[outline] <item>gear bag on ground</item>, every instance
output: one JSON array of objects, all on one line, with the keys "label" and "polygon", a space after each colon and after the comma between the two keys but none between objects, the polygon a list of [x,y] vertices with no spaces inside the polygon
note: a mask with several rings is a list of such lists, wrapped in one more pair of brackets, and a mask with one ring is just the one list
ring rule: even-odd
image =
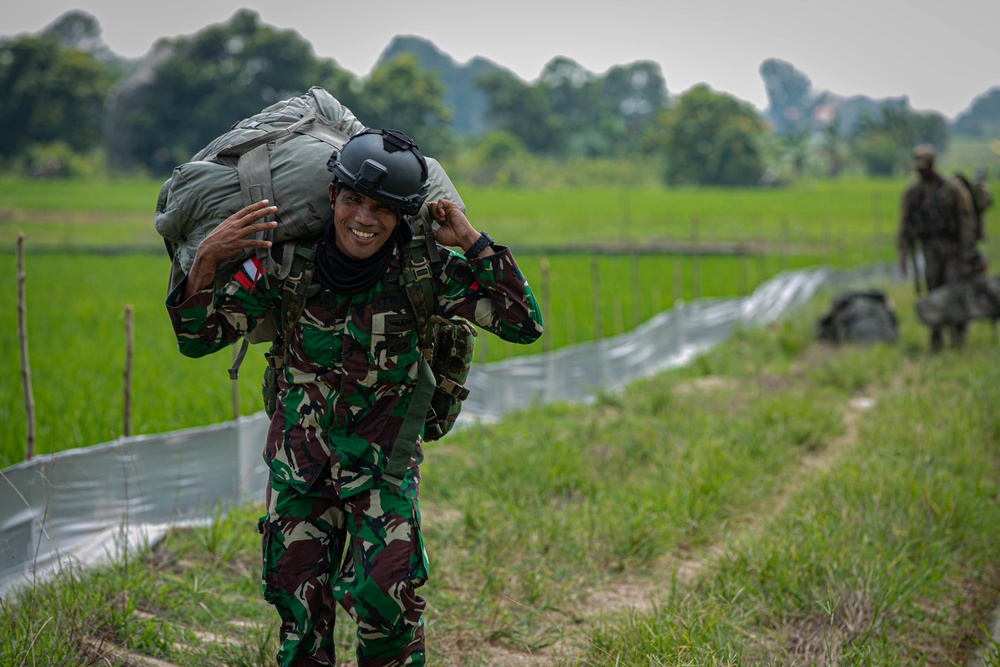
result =
[{"label": "gear bag on ground", "polygon": [[816,324],[817,337],[821,340],[837,344],[844,343],[854,343],[897,342],[899,335],[898,318],[890,301],[885,293],[876,289],[846,291],[834,298],[830,309]]},{"label": "gear bag on ground", "polygon": [[923,324],[933,327],[965,324],[976,319],[1000,320],[1000,274],[991,276],[982,275],[966,281],[947,284],[935,289],[916,303],[916,314]]}]

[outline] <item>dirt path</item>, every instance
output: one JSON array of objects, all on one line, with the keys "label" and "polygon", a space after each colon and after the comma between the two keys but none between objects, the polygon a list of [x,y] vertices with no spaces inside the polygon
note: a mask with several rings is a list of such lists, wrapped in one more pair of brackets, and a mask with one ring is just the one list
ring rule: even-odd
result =
[{"label": "dirt path", "polygon": [[[810,480],[826,471],[857,442],[859,416],[876,406],[876,399],[863,396],[852,399],[841,408],[844,432],[821,450],[807,453],[800,461],[797,468],[778,495],[742,514],[745,518],[728,540],[704,546],[693,553],[664,557],[653,569],[661,574],[632,581],[627,580],[592,592],[578,608],[586,611],[586,617],[571,620],[548,613],[543,621],[560,630],[564,639],[541,651],[522,652],[502,647],[495,647],[488,664],[495,667],[518,666],[551,667],[579,656],[587,640],[585,630],[578,632],[573,627],[585,628],[587,621],[616,615],[651,612],[661,594],[659,587],[652,584],[655,580],[670,581],[675,577],[679,586],[691,587],[700,574],[726,553],[729,544],[759,531],[764,522],[781,513]],[[726,381],[716,378],[703,378],[697,383],[712,385]],[[693,390],[708,389],[710,386],[696,386]]]}]

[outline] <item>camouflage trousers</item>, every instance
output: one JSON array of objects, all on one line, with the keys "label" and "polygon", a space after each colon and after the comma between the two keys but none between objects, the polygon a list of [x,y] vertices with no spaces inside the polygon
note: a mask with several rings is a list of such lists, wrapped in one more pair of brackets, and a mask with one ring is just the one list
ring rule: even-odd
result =
[{"label": "camouflage trousers", "polygon": [[385,483],[346,499],[337,498],[328,469],[306,494],[300,493],[271,476],[266,492],[267,514],[260,519],[263,563],[262,574],[264,598],[277,609],[281,619],[278,664],[283,667],[306,665],[336,665],[334,639],[335,603],[339,603],[357,624],[357,664],[375,667],[425,664],[423,616],[426,601],[414,592],[427,578],[427,562],[420,530],[418,498],[419,472],[414,466],[407,474],[401,489]]},{"label": "camouflage trousers", "polygon": [[[922,242],[922,250],[925,266],[925,285],[928,293],[944,285],[958,282],[961,278],[960,271],[960,262],[961,256],[959,244],[951,239],[927,239]],[[943,332],[946,327],[953,347],[963,347],[966,338],[967,324],[954,324],[947,327],[932,326],[930,334],[930,345],[932,350],[940,350],[943,345]]]}]

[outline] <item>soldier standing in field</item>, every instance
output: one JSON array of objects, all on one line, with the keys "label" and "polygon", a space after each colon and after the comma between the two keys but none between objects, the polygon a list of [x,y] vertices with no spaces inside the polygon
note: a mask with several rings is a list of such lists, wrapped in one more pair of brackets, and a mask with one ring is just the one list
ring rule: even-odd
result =
[{"label": "soldier standing in field", "polygon": [[[424,158],[407,135],[390,130],[366,130],[352,137],[331,159],[332,181],[329,186],[332,215],[317,243],[313,287],[289,341],[263,455],[269,467],[265,514],[261,519],[264,597],[281,615],[279,666],[337,665],[333,635],[336,603],[342,606],[357,624],[358,665],[424,665],[423,598],[416,593],[429,575],[420,528],[418,493],[422,455],[419,437],[400,480],[385,473],[417,382],[421,359],[413,310],[400,286],[401,249],[413,236],[407,217],[416,214],[426,197],[428,173]],[[270,242],[253,238],[278,224],[262,220],[277,211],[264,200],[227,218],[200,243],[191,271],[166,301],[181,353],[196,358],[224,348],[255,327],[269,311],[278,322],[282,283],[260,281],[254,260],[248,260],[223,289],[214,290],[217,263],[248,248],[270,248]],[[509,249],[476,230],[456,203],[443,200],[427,203],[438,228],[433,231],[442,259],[433,280],[438,315],[463,317],[507,341],[530,344],[543,332],[539,308]]]},{"label": "soldier standing in field", "polygon": [[[928,292],[943,285],[958,282],[972,277],[976,272],[976,224],[972,205],[968,193],[952,180],[943,178],[935,169],[935,151],[932,145],[921,144],[912,151],[913,166],[919,178],[906,189],[903,196],[897,239],[899,251],[899,264],[904,277],[911,266],[917,272],[916,247],[918,243],[924,259],[924,284]],[[967,324],[956,324],[948,326],[952,347],[964,346]],[[935,352],[943,347],[943,326],[931,327],[930,346]],[[919,289],[920,276],[915,274],[914,278]]]}]

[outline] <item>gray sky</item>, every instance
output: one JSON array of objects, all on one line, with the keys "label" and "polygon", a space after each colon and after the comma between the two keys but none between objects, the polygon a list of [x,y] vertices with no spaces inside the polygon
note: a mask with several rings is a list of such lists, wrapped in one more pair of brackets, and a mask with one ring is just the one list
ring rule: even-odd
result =
[{"label": "gray sky", "polygon": [[548,60],[566,55],[594,73],[642,59],[660,64],[670,93],[680,93],[701,81],[762,108],[768,103],[758,67],[770,56],[789,62],[811,79],[814,89],[846,96],[862,94],[877,98],[907,95],[916,109],[937,111],[952,119],[989,88],[1000,85],[1000,1],[994,0],[677,0],[616,0],[604,3],[526,1],[483,2],[450,0],[347,2],[340,0],[284,2],[252,0],[177,0],[147,4],[142,0],[24,0],[6,3],[0,14],[0,35],[38,32],[68,9],[81,9],[95,16],[102,27],[104,41],[120,56],[144,56],[158,38],[192,34],[208,24],[226,21],[240,6],[256,10],[266,24],[296,31],[312,44],[317,55],[330,58],[357,76],[366,76],[394,35],[423,36],[461,64],[479,54],[511,70],[528,81],[535,80]]}]

